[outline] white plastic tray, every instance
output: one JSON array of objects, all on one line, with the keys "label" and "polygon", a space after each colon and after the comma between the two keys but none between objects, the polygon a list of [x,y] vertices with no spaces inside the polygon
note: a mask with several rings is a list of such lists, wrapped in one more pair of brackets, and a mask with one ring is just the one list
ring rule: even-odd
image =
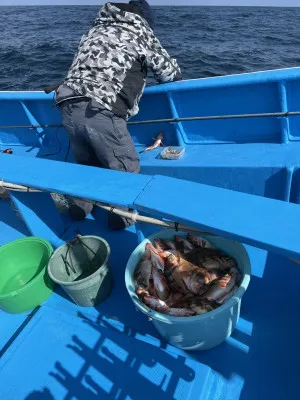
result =
[{"label": "white plastic tray", "polygon": [[168,146],[170,147],[165,148],[160,154],[163,159],[173,160],[177,160],[179,159],[184,155],[185,151],[185,147],[175,146]]}]

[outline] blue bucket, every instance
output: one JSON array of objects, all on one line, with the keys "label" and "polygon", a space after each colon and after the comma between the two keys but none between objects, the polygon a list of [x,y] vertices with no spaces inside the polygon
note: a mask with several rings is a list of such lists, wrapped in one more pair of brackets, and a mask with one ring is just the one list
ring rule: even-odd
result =
[{"label": "blue bucket", "polygon": [[202,315],[189,317],[177,317],[161,314],[147,307],[138,297],[135,292],[134,273],[137,265],[145,251],[145,247],[146,243],[151,242],[156,238],[164,238],[169,239],[173,238],[175,234],[185,236],[187,233],[164,230],[150,236],[149,238],[144,240],[134,251],[130,257],[126,267],[125,276],[125,281],[128,292],[132,300],[138,309],[144,313],[152,322],[159,333],[166,341],[174,346],[187,351],[206,350],[217,346],[226,340],[231,334],[235,328],[240,315],[241,299],[248,287],[250,281],[251,271],[250,259],[246,250],[243,245],[231,240],[219,237],[205,237],[209,242],[216,247],[222,250],[237,260],[239,268],[243,276],[242,282],[239,288],[232,298],[215,310]]}]

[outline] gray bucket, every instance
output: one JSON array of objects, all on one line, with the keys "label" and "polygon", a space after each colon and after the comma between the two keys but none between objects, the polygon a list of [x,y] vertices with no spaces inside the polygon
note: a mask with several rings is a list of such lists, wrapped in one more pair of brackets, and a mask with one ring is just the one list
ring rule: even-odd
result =
[{"label": "gray bucket", "polygon": [[103,239],[96,236],[78,236],[73,240],[58,248],[51,257],[48,266],[48,273],[51,279],[62,287],[69,296],[78,306],[89,307],[99,304],[105,300],[111,292],[113,286],[111,272],[108,264],[108,260],[110,255],[110,245]]}]

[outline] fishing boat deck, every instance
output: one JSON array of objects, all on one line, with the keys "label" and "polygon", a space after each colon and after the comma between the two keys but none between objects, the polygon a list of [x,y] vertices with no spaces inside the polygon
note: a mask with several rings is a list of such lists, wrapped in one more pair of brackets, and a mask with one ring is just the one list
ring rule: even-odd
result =
[{"label": "fishing boat deck", "polygon": [[[300,116],[192,122],[160,123],[129,127],[138,152],[153,142],[152,138],[164,131],[164,145],[186,145],[186,153],[180,161],[160,160],[158,150],[141,155],[141,172],[146,175],[137,177],[135,182],[126,181],[132,192],[110,189],[114,196],[108,196],[95,172],[81,176],[81,183],[75,182],[77,166],[68,165],[40,168],[42,159],[73,162],[65,132],[48,124],[61,124],[60,112],[53,106],[53,96],[38,92],[1,92],[0,151],[11,147],[14,153],[2,163],[0,154],[0,180],[34,186],[35,180],[52,189],[64,175],[58,173],[62,168],[69,173],[59,186],[62,191],[67,185],[70,194],[97,196],[99,201],[114,201],[121,204],[135,202],[153,174],[158,174],[284,201],[282,210],[266,205],[264,213],[255,214],[246,201],[243,212],[251,229],[251,246],[258,246],[263,241],[266,250],[246,245],[252,263],[252,275],[250,285],[242,300],[241,316],[237,328],[226,342],[214,349],[202,352],[185,352],[163,342],[152,325],[142,313],[137,312],[125,288],[124,275],[127,260],[138,242],[136,229],[132,227],[123,232],[107,231],[105,212],[99,209],[83,222],[75,223],[62,216],[62,222],[55,220],[45,192],[35,196],[36,201],[26,203],[25,193],[14,193],[14,201],[27,219],[27,225],[16,215],[8,200],[0,200],[0,245],[34,233],[60,245],[54,229],[67,228],[63,240],[69,240],[78,230],[83,234],[93,234],[106,238],[112,249],[110,262],[114,279],[114,291],[103,304],[94,308],[80,308],[70,301],[60,288],[40,307],[23,315],[11,315],[0,311],[0,397],[5,400],[120,399],[261,400],[299,399],[298,391],[300,350],[299,295],[300,267],[286,258],[300,253],[298,222],[300,218],[296,204],[300,202],[299,158]],[[300,68],[286,70],[181,82],[147,88],[140,104],[141,108],[133,122],[168,118],[288,112],[299,112]],[[194,211],[189,204],[198,205],[197,221],[223,224],[224,232],[235,232],[236,241],[242,230],[242,214],[234,214],[244,200],[222,203],[224,192],[208,198],[198,187],[172,186],[171,181],[161,183],[160,198],[139,196],[140,210],[150,208],[160,214],[171,212],[172,199],[182,198],[182,215],[192,220]],[[148,236],[154,229],[143,225],[143,235]],[[85,191],[73,193],[82,183],[87,184]],[[280,244],[284,246],[283,255],[277,255]],[[44,211],[37,208],[39,203],[45,202]],[[48,220],[48,224],[40,225],[40,219]],[[25,163],[34,158],[37,164]],[[19,156],[18,163],[9,158]],[[135,194],[136,185],[141,189]],[[266,226],[266,214],[270,227]]]},{"label": "fishing boat deck", "polygon": [[[114,279],[114,289],[109,298],[101,305],[94,308],[79,308],[67,298],[59,287],[46,303],[26,315],[10,315],[0,311],[0,371],[1,377],[0,392],[2,398],[15,400],[34,399],[82,399],[105,398],[128,399],[151,399],[155,396],[159,399],[236,399],[249,400],[266,398],[279,399],[285,398],[294,399],[298,382],[297,371],[300,353],[298,343],[300,327],[295,317],[300,307],[299,291],[300,267],[284,258],[247,245],[253,269],[251,284],[242,301],[241,317],[235,331],[225,343],[212,350],[201,352],[185,352],[162,342],[154,328],[144,315],[137,312],[126,290],[124,280],[125,265],[137,242],[136,228],[132,227],[123,232],[112,232],[107,229],[105,221],[107,216],[103,210],[98,209],[88,219],[78,223],[70,222],[67,216],[62,216],[71,236],[78,230],[83,234],[94,234],[106,238],[112,250],[110,263]],[[28,229],[12,208],[7,200],[0,200],[0,207],[0,245],[28,234]],[[153,227],[143,226],[143,234],[147,236],[154,231]]]}]

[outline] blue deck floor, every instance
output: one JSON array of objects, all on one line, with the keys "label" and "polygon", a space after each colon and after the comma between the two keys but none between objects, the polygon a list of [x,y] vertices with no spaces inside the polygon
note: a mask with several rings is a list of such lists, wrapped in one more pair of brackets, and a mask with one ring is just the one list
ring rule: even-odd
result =
[{"label": "blue deck floor", "polygon": [[[99,307],[86,309],[78,307],[69,300],[59,288],[46,303],[32,313],[21,315],[10,315],[0,311],[0,398],[7,400],[115,399],[181,399],[222,400],[297,399],[298,376],[300,353],[299,347],[300,327],[297,317],[300,304],[299,289],[300,267],[282,258],[248,246],[253,268],[253,274],[250,286],[243,299],[241,317],[237,328],[227,342],[212,350],[198,353],[185,353],[161,341],[151,323],[140,313],[136,311],[126,291],[124,280],[125,265],[130,254],[138,243],[134,228],[119,233],[109,232],[105,227],[105,214],[99,210],[93,217],[75,226],[83,233],[96,234],[104,237],[111,245],[112,253],[110,262],[114,278],[114,288],[110,297]],[[27,234],[27,229],[15,215],[7,202],[2,200],[0,204],[1,226],[1,236],[7,242]],[[146,236],[153,230],[147,228]]]}]

